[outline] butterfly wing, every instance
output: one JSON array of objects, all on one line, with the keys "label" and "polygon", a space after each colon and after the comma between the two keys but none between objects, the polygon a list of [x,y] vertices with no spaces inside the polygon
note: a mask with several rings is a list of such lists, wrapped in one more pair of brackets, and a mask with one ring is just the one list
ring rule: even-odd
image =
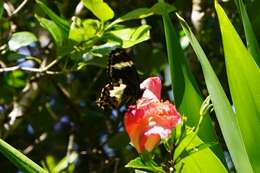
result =
[{"label": "butterfly wing", "polygon": [[119,105],[121,103],[123,94],[126,87],[126,85],[117,83],[109,83],[103,88],[99,97],[97,101],[97,106],[101,108],[102,109],[104,109],[108,107],[117,108]]},{"label": "butterfly wing", "polygon": [[132,59],[130,57],[126,52],[124,49],[117,49],[112,51],[111,52],[109,57],[108,68],[108,75],[110,79],[110,83],[105,86],[102,90],[99,98],[97,101],[98,106],[103,109],[107,107],[111,107],[116,108],[123,102],[127,104],[128,103],[132,103],[141,96],[141,91],[139,85],[139,78]]},{"label": "butterfly wing", "polygon": [[120,82],[126,85],[126,92],[130,94],[128,95],[139,95],[141,92],[139,85],[140,84],[138,75],[134,63],[132,59],[126,52],[124,49],[118,49],[112,51],[110,54],[108,69],[108,74],[111,79],[112,82]]}]

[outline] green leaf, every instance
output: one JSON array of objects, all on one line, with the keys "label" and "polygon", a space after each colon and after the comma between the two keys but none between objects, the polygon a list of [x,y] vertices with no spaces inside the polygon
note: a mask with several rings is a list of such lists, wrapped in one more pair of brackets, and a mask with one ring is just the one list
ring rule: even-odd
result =
[{"label": "green leaf", "polygon": [[19,151],[17,150],[13,147],[1,139],[0,140],[0,152],[7,158],[18,168],[22,171],[24,172],[33,173],[47,173],[47,171],[42,168],[27,157]]},{"label": "green leaf", "polygon": [[145,160],[145,161],[140,157],[139,157],[135,158],[136,159],[130,161],[126,166],[125,164],[125,167],[137,169],[147,170],[148,171],[160,173],[164,173],[166,172],[162,169],[163,168],[158,166],[151,160]]},{"label": "green leaf", "polygon": [[176,9],[173,5],[166,3],[163,1],[159,0],[159,2],[154,5],[151,9],[152,12],[156,14],[161,15],[167,14],[171,12],[176,11]]},{"label": "green leaf", "polygon": [[97,33],[100,26],[100,22],[97,20],[91,19],[87,19],[82,22],[80,18],[76,17],[73,17],[73,21],[71,25],[69,35],[69,39],[73,40],[77,42],[87,41],[89,39],[96,36]]},{"label": "green leaf", "polygon": [[174,155],[173,159],[176,160],[180,157],[184,150],[186,150],[186,149],[191,143],[194,138],[195,138],[196,134],[192,132],[191,132],[183,138],[180,142],[178,146],[176,147],[174,151]]},{"label": "green leaf", "polygon": [[[73,166],[73,170],[75,167],[72,165],[74,165],[73,162],[75,162],[78,158],[78,153],[74,152],[73,151],[70,155],[65,157],[61,160],[59,162],[55,167],[53,170],[54,173],[58,173],[63,171],[63,170],[67,168],[69,163],[72,164],[69,166]],[[70,167],[69,169],[71,169]]]},{"label": "green leaf", "polygon": [[[185,173],[208,173],[210,169],[211,171],[214,170],[214,173],[226,173],[228,172],[225,167],[212,151],[208,148],[204,148],[204,149],[198,151],[187,156],[183,159],[179,161],[178,162],[176,165],[176,172]],[[203,144],[201,140],[197,137],[195,137],[191,144],[187,149],[188,150],[190,150],[197,146],[199,146]]]},{"label": "green leaf", "polygon": [[4,10],[4,6],[3,8],[4,3],[3,0],[0,0],[0,18],[1,20]]},{"label": "green leaf", "polygon": [[260,151],[258,147],[260,144],[260,134],[256,133],[260,127],[260,70],[253,58],[244,45],[242,41],[223,10],[219,4],[215,0],[215,6],[217,13],[219,21],[221,31],[225,57],[227,75],[232,99],[235,109],[236,115],[240,128],[247,152],[255,172],[260,172]]},{"label": "green leaf", "polygon": [[35,15],[36,19],[40,22],[41,26],[48,30],[53,38],[55,42],[55,43],[58,47],[62,47],[63,44],[66,39],[66,35],[63,31],[56,23],[51,20],[49,20],[45,18]]},{"label": "green leaf", "polygon": [[[178,110],[184,116],[188,117],[188,126],[195,126],[197,123],[200,117],[199,113],[201,105],[203,101],[202,99],[196,83],[190,69],[187,64],[185,57],[184,52],[181,47],[179,39],[171,21],[168,14],[163,14],[163,19],[166,42],[168,59],[170,67],[172,85],[173,87],[174,101]],[[206,142],[216,142],[217,138],[209,116],[206,116],[199,130],[198,134],[201,139]],[[212,148],[214,152],[218,153],[219,157],[223,157],[222,151],[219,145],[217,145]],[[192,109],[190,107],[192,104]]]},{"label": "green leaf", "polygon": [[140,8],[136,9],[120,17],[107,26],[106,29],[108,29],[112,26],[118,23],[128,21],[130,20],[141,19],[148,17],[154,14],[149,8]]},{"label": "green leaf", "polygon": [[114,17],[114,13],[112,9],[111,9],[107,3],[103,2],[103,0],[82,0],[82,1],[86,8],[87,8],[98,18],[102,21],[104,22],[108,20],[113,18]]},{"label": "green leaf", "polygon": [[16,70],[18,71],[13,71],[12,73],[8,73],[5,77],[5,79],[8,85],[12,87],[18,88],[22,88],[25,87],[26,83],[25,74],[23,71]]},{"label": "green leaf", "polygon": [[69,25],[68,21],[67,21],[56,14],[42,2],[38,0],[36,0],[37,5],[41,8],[43,12],[61,28],[66,32],[70,31],[69,30]]},{"label": "green leaf", "polygon": [[128,48],[133,46],[144,41],[148,40],[150,37],[150,28],[152,28],[148,25],[143,25],[138,27],[132,28],[127,28],[123,29],[115,30],[108,32],[107,31],[106,39],[110,40],[110,42],[116,42],[124,48]]},{"label": "green leaf", "polygon": [[240,14],[242,18],[243,25],[246,37],[247,42],[247,46],[249,51],[254,58],[259,67],[260,65],[260,51],[259,47],[255,34],[253,30],[253,28],[246,10],[246,8],[242,0],[235,0],[236,3],[239,10]]},{"label": "green leaf", "polygon": [[178,15],[179,20],[184,31],[188,37],[202,67],[203,72],[207,88],[210,95],[211,100],[223,135],[229,151],[235,166],[238,173],[242,173],[246,172],[249,173],[253,173],[252,167],[250,162],[243,142],[238,124],[234,113],[224,91],[217,77],[206,56],[199,43],[192,32],[187,23]]},{"label": "green leaf", "polygon": [[97,66],[102,68],[106,68],[107,66],[107,59],[105,58],[95,57],[91,54],[89,53],[87,53],[82,56],[86,57],[87,55],[86,61],[85,58],[83,62],[82,60],[78,65],[77,70],[80,70],[89,65]]},{"label": "green leaf", "polygon": [[17,32],[13,34],[12,35],[9,41],[8,42],[9,49],[15,51],[20,48],[26,46],[27,46],[37,41],[37,40],[36,36],[33,33],[25,31],[23,32]]}]

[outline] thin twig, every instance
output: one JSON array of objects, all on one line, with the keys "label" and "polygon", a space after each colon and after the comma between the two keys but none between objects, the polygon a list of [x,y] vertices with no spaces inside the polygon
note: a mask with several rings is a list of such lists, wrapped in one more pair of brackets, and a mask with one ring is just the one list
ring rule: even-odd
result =
[{"label": "thin twig", "polygon": [[6,11],[8,16],[10,17],[12,14],[14,10],[14,9],[13,5],[9,2],[5,2],[3,6]]},{"label": "thin twig", "polygon": [[59,74],[62,72],[52,71],[47,70],[47,68],[41,68],[43,69],[36,68],[26,67],[22,67],[18,65],[16,66],[1,68],[0,69],[0,73],[7,72],[9,72],[19,70],[31,72],[42,73],[50,74],[51,75]]},{"label": "thin twig", "polygon": [[12,13],[10,17],[14,16],[16,14],[24,7],[29,0],[24,0]]},{"label": "thin twig", "polygon": [[44,71],[46,71],[58,63],[58,61],[62,58],[60,57],[57,58],[51,62],[51,63],[41,69]]}]

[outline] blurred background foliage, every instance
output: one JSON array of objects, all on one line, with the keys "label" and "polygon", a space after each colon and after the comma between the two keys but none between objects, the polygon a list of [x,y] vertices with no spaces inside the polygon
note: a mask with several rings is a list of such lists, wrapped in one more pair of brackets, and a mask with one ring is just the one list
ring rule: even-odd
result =
[{"label": "blurred background foliage", "polygon": [[[86,30],[76,30],[71,32],[72,25],[85,19],[96,19],[92,12],[86,9],[79,0],[54,0],[34,1],[0,0],[0,126],[1,136],[10,144],[20,150],[38,163],[52,172],[125,172],[130,171],[123,167],[127,162],[135,157],[137,153],[129,144],[129,140],[123,130],[122,118],[125,107],[123,106],[117,110],[109,110],[103,111],[98,109],[95,102],[101,89],[108,81],[108,77],[106,73],[107,56],[106,49],[100,49],[103,39],[93,43],[81,42],[85,39],[95,40],[95,35],[99,34],[95,29],[100,24],[93,20],[86,23]],[[180,14],[193,26],[194,31],[227,93],[228,89],[220,33],[215,13],[213,0],[176,0],[167,2],[175,5]],[[164,86],[163,97],[173,99],[171,89],[162,21],[160,16],[153,16],[145,19],[128,21],[123,24],[130,28],[146,24],[150,26],[150,40],[144,36],[145,41],[130,48],[129,52],[133,57],[141,79],[142,80],[149,76],[158,75],[164,80]],[[208,95],[202,73],[193,51],[179,25],[176,18],[172,18],[179,33],[180,39],[191,69],[204,96]],[[158,1],[152,0],[147,1],[135,0],[113,0],[106,1],[115,13],[115,19],[135,9],[143,7],[150,7]],[[256,36],[260,38],[260,1],[254,0],[245,0]],[[242,38],[245,39],[243,28],[239,14],[232,0],[228,0],[221,3]],[[19,172],[7,159],[0,155],[0,169],[6,172]],[[204,15],[199,20],[191,19],[192,13],[199,8]],[[31,70],[43,68],[54,61],[53,66],[41,73]],[[10,125],[13,114],[20,114],[15,111],[21,111],[20,115],[16,117],[14,125]],[[218,135],[221,141],[223,141],[216,122],[215,122]],[[17,9],[24,1],[24,6],[18,10]],[[89,23],[94,29],[92,34]]]}]

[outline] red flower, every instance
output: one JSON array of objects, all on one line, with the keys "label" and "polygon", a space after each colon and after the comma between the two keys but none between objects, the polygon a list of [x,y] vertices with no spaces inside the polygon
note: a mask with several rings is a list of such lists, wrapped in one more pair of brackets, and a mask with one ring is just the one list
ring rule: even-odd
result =
[{"label": "red flower", "polygon": [[159,77],[152,77],[145,80],[140,86],[144,91],[142,98],[138,100],[136,105],[130,105],[127,112],[125,114],[124,118],[124,122],[125,128],[128,134],[133,145],[139,153],[146,151],[151,151],[159,143],[161,139],[167,138],[170,134],[172,130],[181,120],[181,116],[177,111],[174,105],[167,101],[160,101],[161,89],[161,81]]}]

